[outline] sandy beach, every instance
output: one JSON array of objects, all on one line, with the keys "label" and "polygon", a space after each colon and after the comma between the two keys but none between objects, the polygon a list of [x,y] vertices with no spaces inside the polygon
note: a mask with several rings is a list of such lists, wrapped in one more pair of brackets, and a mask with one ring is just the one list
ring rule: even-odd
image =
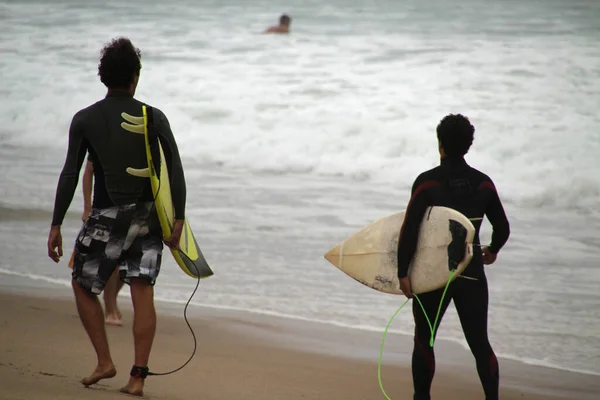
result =
[{"label": "sandy beach", "polygon": [[[290,320],[249,313],[194,307],[189,312],[190,320],[198,339],[198,352],[188,366],[173,375],[147,378],[145,397],[155,399],[262,399],[383,399],[377,380],[377,359],[380,335],[333,327],[322,324]],[[38,291],[32,294],[2,286],[0,294],[0,398],[13,400],[30,399],[105,399],[128,398],[117,391],[126,382],[132,361],[131,308],[128,297],[120,297],[124,320],[124,327],[108,327],[109,340],[118,370],[117,376],[86,390],[78,381],[95,367],[94,353],[77,315],[74,303],[67,289]],[[600,389],[596,377],[537,367],[501,360],[501,399],[591,399]],[[150,363],[151,371],[160,372],[176,368],[188,358],[192,349],[192,336],[180,315],[184,307],[158,303],[158,328]],[[451,400],[483,399],[473,365],[469,366],[469,354],[447,343],[439,346],[438,355],[439,361],[432,393],[433,398]],[[393,400],[407,400],[413,398],[409,363],[410,339],[393,337],[386,351],[383,379],[387,393]]]}]

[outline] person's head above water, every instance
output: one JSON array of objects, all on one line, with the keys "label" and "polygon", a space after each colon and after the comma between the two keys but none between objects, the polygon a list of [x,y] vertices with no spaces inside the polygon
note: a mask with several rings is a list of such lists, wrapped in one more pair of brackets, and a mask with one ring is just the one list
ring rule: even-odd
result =
[{"label": "person's head above water", "polygon": [[280,16],[279,22],[281,26],[286,26],[286,27],[290,25],[291,23],[291,19],[288,15],[284,14]]},{"label": "person's head above water", "polygon": [[98,66],[98,74],[102,83],[110,90],[121,90],[128,91],[133,95],[137,85],[141,68],[141,53],[139,49],[135,48],[129,39],[121,37],[114,39],[101,50],[101,55],[100,62]]},{"label": "person's head above water", "polygon": [[439,146],[440,154],[442,158],[446,156],[451,157],[462,157],[468,152],[473,142],[475,129],[467,117],[460,114],[449,114],[441,120],[436,129]]},{"label": "person's head above water", "polygon": [[266,33],[282,33],[284,34],[289,33],[290,26],[291,22],[291,17],[290,17],[286,14],[282,14],[279,19],[279,25],[269,27],[265,32]]}]

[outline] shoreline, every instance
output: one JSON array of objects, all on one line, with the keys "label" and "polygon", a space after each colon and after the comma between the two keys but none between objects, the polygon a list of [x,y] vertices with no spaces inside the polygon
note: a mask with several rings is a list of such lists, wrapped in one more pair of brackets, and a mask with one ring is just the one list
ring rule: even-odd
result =
[{"label": "shoreline", "polygon": [[[190,303],[188,309],[188,317],[192,319],[194,314],[204,313],[215,317],[229,314],[242,315],[244,320],[251,320],[253,315],[257,318],[280,320],[282,324],[310,324],[321,325],[323,329],[350,330],[356,335],[366,335],[378,337],[377,356],[379,351],[384,327],[379,330],[373,327],[358,327],[342,323],[318,320],[262,310],[258,311],[227,306]],[[9,279],[18,282],[16,286],[19,290],[15,290],[5,281],[0,282],[0,294],[6,293],[31,297],[49,297],[60,300],[73,300],[71,289],[66,285],[46,279],[35,280],[31,278],[18,275],[8,275]],[[437,347],[443,346],[449,348],[453,355],[452,359],[457,358],[461,359],[460,363],[450,360],[436,359],[437,364],[442,364],[467,366],[472,363],[469,350],[466,344],[455,338],[440,336],[436,340]],[[541,368],[563,373],[583,375],[591,377],[600,377],[600,372],[572,369],[554,365],[545,365],[535,360],[529,362],[510,355],[506,356],[496,353],[498,360],[518,364],[525,367]],[[155,294],[156,307],[165,310],[170,317],[183,319],[183,311],[187,301],[172,300],[161,298]],[[394,339],[399,340],[410,352],[412,348],[412,335],[392,330],[388,331],[384,347],[384,360],[389,354],[389,345]],[[126,290],[119,293],[120,302],[131,298]],[[35,281],[39,285],[32,285]],[[398,364],[397,357],[394,362]],[[410,357],[406,359],[410,361]]]},{"label": "shoreline", "polygon": [[[235,348],[245,354],[250,348],[258,351],[239,360],[234,357],[228,361],[245,370],[252,367],[262,354],[281,353],[281,359],[277,358],[277,364],[284,365],[278,373],[283,376],[298,373],[294,360],[300,359],[307,363],[301,369],[314,369],[324,365],[337,365],[319,373],[324,380],[327,374],[343,366],[357,368],[362,372],[348,381],[343,372],[335,372],[344,383],[334,391],[344,393],[346,385],[358,379],[361,388],[355,387],[342,398],[383,398],[377,383],[377,363],[382,334],[358,329],[349,329],[325,323],[297,320],[249,312],[201,306],[188,307],[188,320],[194,329],[198,342],[198,351],[190,364],[201,363],[205,358],[207,350],[217,358],[223,357],[219,350]],[[593,399],[600,389],[594,376],[526,364],[506,359],[500,359],[502,399]],[[85,365],[71,370],[80,373],[91,367],[93,352],[77,316],[70,289],[7,287],[4,279],[0,286],[0,302],[7,311],[9,303],[14,310],[8,312],[8,316],[18,317],[26,325],[35,322],[25,320],[32,313],[39,313],[39,309],[50,309],[50,313],[69,314],[69,327],[59,324],[50,336],[59,342],[69,340],[63,329],[75,329],[84,350]],[[456,343],[436,341],[437,370],[432,393],[444,393],[448,390],[466,399],[477,398],[481,390],[471,355]],[[153,360],[163,360],[167,349],[175,345],[177,355],[168,364],[172,366],[158,369],[172,369],[182,364],[190,355],[193,340],[182,315],[183,309],[181,304],[157,301],[158,326],[156,343],[161,343],[153,352]],[[382,379],[386,391],[393,399],[410,398],[412,387],[410,372],[410,356],[412,341],[410,337],[398,334],[387,338],[383,356]],[[131,334],[129,329],[108,327],[109,334],[116,330],[123,339],[123,350],[128,356],[131,351]],[[131,304],[124,295],[120,305],[124,314],[126,327],[132,324]],[[366,384],[370,395],[351,397],[355,393],[359,393]],[[187,366],[181,373],[183,377],[193,372],[193,367]],[[332,388],[319,387],[319,391],[326,391],[336,398]],[[29,345],[26,341],[16,346],[25,348]],[[3,336],[15,335],[10,328]],[[44,305],[38,306],[40,298],[45,298]],[[6,364],[0,364],[0,371],[6,369]],[[398,396],[401,387],[404,397]],[[128,369],[120,366],[121,373]],[[217,395],[216,399],[229,399]],[[40,373],[55,374],[45,370]],[[115,341],[110,337],[111,347]],[[70,360],[79,364],[81,360]],[[227,370],[229,364],[222,366]],[[69,376],[66,372],[60,375]]]},{"label": "shoreline", "polygon": [[[346,329],[356,332],[356,334],[377,335],[381,341],[384,327],[378,330],[374,327],[358,327],[342,323],[318,320],[262,310],[258,311],[227,306],[189,303],[188,316],[190,310],[199,309],[205,310],[212,315],[222,313],[241,313],[267,318],[280,319],[294,323],[304,323],[321,325],[338,329]],[[40,279],[36,281],[30,278],[17,275],[7,275],[11,280],[25,282],[16,286],[22,290],[15,291],[5,282],[0,282],[0,293],[11,293],[39,297],[34,291],[39,289],[52,298],[72,300],[71,288],[66,285],[46,279]],[[507,362],[515,363],[530,367],[547,369],[566,373],[600,377],[600,372],[574,369],[553,365],[546,365],[534,360],[529,362],[510,355],[501,355],[497,353],[498,359]],[[172,300],[165,299],[155,295],[155,301],[158,309],[159,304],[166,310],[171,317],[183,317],[183,311],[186,301]],[[466,344],[455,338],[441,336],[435,339],[437,345],[456,347],[452,350],[456,353],[465,352],[470,355],[469,349]],[[407,340],[412,341],[412,335],[392,330],[388,331],[383,356],[387,354],[388,345],[392,340],[397,339],[403,342]],[[129,294],[125,291],[118,296],[120,300],[130,299]],[[30,285],[34,282],[41,282],[37,285]],[[435,360],[439,363],[444,363],[444,360]],[[466,362],[471,363],[469,358]]]}]

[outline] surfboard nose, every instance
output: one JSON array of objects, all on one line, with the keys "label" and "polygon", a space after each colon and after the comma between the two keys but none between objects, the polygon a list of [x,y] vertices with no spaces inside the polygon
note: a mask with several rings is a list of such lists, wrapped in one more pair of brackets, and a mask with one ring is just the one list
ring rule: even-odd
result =
[{"label": "surfboard nose", "polygon": [[337,267],[339,267],[338,263],[339,263],[341,247],[338,243],[338,245],[328,251],[324,256],[330,263]]}]

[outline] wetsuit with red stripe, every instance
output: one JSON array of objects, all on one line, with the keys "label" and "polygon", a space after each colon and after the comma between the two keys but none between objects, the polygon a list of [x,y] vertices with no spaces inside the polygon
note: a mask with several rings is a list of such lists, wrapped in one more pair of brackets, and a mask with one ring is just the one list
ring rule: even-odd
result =
[{"label": "wetsuit with red stripe", "polygon": [[[479,245],[479,232],[483,218],[487,217],[493,228],[492,238],[489,250],[495,254],[501,249],[508,239],[510,232],[509,223],[494,184],[488,176],[469,166],[462,157],[445,157],[439,166],[420,175],[413,184],[412,193],[401,232],[398,248],[398,274],[400,278],[406,277],[410,261],[413,257],[416,249],[420,223],[428,206],[445,206],[459,211],[471,220],[476,230],[474,244]],[[474,256],[462,275],[473,279],[457,279],[451,284],[443,301],[440,315],[441,319],[451,300],[453,300],[468,344],[475,358],[478,372],[487,400],[497,400],[499,380],[498,362],[489,342],[487,334],[488,288],[480,248],[475,246]],[[433,348],[429,346],[431,334],[429,326],[418,302],[413,301],[413,311],[415,322],[415,332],[412,365],[415,400],[429,400],[431,385],[435,370],[435,360]],[[434,322],[442,296],[443,289],[419,295],[430,321]]]}]

